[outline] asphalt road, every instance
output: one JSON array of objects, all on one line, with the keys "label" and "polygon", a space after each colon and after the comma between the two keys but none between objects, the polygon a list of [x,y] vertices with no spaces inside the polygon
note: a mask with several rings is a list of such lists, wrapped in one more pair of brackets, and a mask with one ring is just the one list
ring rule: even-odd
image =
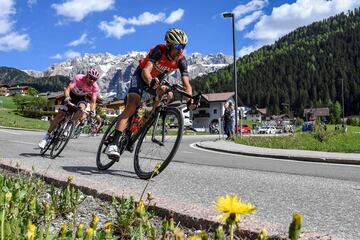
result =
[{"label": "asphalt road", "polygon": [[[301,212],[304,217],[303,230],[305,239],[311,239],[315,236],[332,236],[336,239],[359,239],[360,233],[360,166],[315,163],[234,155],[201,150],[189,146],[195,142],[215,137],[213,136],[185,136],[173,162],[158,176],[149,185],[148,190],[154,194],[156,205],[201,218],[212,219],[218,214],[211,208],[217,196],[234,193],[238,195],[243,201],[254,203],[257,207],[257,214],[242,217],[242,228],[257,231],[266,226],[269,235],[287,232],[293,212]],[[95,162],[95,154],[101,137],[90,137],[82,136],[78,139],[71,141],[60,157],[54,160],[44,157],[40,157],[36,146],[43,133],[27,131],[0,129],[0,159],[2,163],[13,164],[20,162],[22,167],[29,169],[34,166],[35,171],[65,180],[69,175],[74,176],[74,182],[84,184],[100,191],[139,196],[146,182],[137,178],[132,165],[132,156],[129,152],[122,156],[121,161],[113,166],[110,170],[103,172],[97,170]]]}]

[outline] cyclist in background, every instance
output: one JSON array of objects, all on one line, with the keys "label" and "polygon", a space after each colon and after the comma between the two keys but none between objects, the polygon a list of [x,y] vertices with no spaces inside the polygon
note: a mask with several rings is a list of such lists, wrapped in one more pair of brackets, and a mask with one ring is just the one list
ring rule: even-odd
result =
[{"label": "cyclist in background", "polygon": [[[127,97],[127,104],[124,110],[120,115],[117,123],[113,141],[112,142],[107,149],[106,154],[109,156],[119,157],[120,155],[118,146],[122,133],[126,128],[129,117],[133,115],[140,103],[142,95],[144,90],[154,96],[154,100],[153,107],[155,108],[159,103],[161,95],[166,91],[167,87],[165,86],[160,86],[160,79],[166,74],[174,71],[178,69],[180,70],[182,83],[186,92],[192,96],[192,88],[189,81],[189,76],[187,62],[183,52],[188,40],[186,33],[182,30],[177,28],[171,28],[166,32],[165,37],[166,44],[160,44],[151,49],[145,58],[139,59],[139,65],[131,79]],[[196,107],[193,103],[193,100],[186,98],[190,111]]]},{"label": "cyclist in background", "polygon": [[94,68],[88,68],[86,75],[80,74],[75,75],[73,79],[70,81],[69,85],[65,88],[64,93],[65,98],[62,102],[58,113],[50,124],[50,126],[47,131],[43,139],[38,144],[41,149],[45,147],[51,133],[57,125],[63,118],[68,110],[67,104],[72,103],[81,109],[75,115],[73,121],[76,122],[84,117],[84,112],[88,104],[86,97],[90,97],[91,100],[90,105],[90,115],[93,117],[97,116],[95,112],[97,95],[99,91],[99,87],[96,81],[100,78],[100,73]]}]

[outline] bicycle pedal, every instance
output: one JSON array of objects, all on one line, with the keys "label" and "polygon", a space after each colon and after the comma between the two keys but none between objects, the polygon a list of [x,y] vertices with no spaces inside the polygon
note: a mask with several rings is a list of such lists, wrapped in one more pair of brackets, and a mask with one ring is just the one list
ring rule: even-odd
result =
[{"label": "bicycle pedal", "polygon": [[108,156],[108,158],[114,161],[119,162],[120,158],[121,157],[115,156]]}]

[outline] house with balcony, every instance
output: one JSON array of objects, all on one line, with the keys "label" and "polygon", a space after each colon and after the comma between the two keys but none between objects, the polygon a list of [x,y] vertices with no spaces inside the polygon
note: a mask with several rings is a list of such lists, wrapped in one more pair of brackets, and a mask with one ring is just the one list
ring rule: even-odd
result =
[{"label": "house with balcony", "polygon": [[254,121],[261,122],[266,119],[267,113],[267,108],[254,108],[247,112],[245,119],[248,120]]},{"label": "house with balcony", "polygon": [[235,103],[235,92],[224,92],[222,93],[217,93],[203,94],[204,98],[208,101],[201,100],[200,105],[197,109],[192,112],[193,128],[203,128],[207,130],[210,124],[218,124],[224,111],[224,103],[230,102]]},{"label": "house with balcony", "polygon": [[60,106],[62,101],[64,98],[64,91],[60,91],[56,92],[49,92],[39,93],[38,96],[47,98],[47,104],[44,110],[47,111],[51,111],[58,112]]},{"label": "house with balcony", "polygon": [[4,84],[0,84],[0,96],[8,96],[8,89],[11,87],[8,85]]},{"label": "house with balcony", "polygon": [[108,117],[115,117],[119,115],[123,111],[125,107],[125,103],[124,100],[117,100],[112,102],[104,103],[101,105],[102,111]]},{"label": "house with balcony", "polygon": [[319,119],[323,122],[328,122],[330,113],[329,108],[305,108],[303,114],[305,121],[314,121],[318,119]]},{"label": "house with balcony", "polygon": [[9,96],[22,95],[26,95],[28,91],[29,87],[27,86],[13,86],[9,88],[8,89],[8,94]]}]

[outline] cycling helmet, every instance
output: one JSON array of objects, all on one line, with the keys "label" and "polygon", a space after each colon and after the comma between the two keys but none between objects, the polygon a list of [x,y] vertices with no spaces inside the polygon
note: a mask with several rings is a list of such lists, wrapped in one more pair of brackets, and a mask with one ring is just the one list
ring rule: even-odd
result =
[{"label": "cycling helmet", "polygon": [[97,80],[98,78],[99,80],[100,74],[95,68],[89,68],[87,71],[87,75],[92,77],[93,78]]},{"label": "cycling helmet", "polygon": [[167,44],[178,45],[176,44],[186,45],[188,41],[188,39],[186,33],[182,30],[178,28],[172,28],[167,31],[165,36],[165,40]]}]

